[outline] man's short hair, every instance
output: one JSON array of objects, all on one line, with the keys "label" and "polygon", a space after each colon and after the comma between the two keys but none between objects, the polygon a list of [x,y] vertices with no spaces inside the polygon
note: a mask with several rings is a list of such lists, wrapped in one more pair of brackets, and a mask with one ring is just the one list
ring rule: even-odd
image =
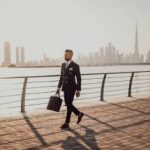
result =
[{"label": "man's short hair", "polygon": [[66,49],[65,52],[70,52],[73,56],[73,51],[70,49]]}]

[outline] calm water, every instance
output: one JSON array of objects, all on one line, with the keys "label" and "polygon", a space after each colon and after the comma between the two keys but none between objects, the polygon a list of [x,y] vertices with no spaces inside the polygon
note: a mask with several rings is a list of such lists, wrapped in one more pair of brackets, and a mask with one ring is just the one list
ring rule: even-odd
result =
[{"label": "calm water", "polygon": [[[47,77],[43,78],[29,78],[28,80],[26,94],[26,101],[25,103],[26,107],[26,111],[41,110],[45,110],[47,104],[50,96],[54,94],[56,90],[58,82],[59,77]],[[24,79],[0,79],[0,116],[12,115],[20,111],[20,107],[22,91]],[[120,74],[118,75],[108,75],[106,79],[105,88],[105,92],[104,97],[122,96],[126,97],[128,93],[129,82],[131,74]],[[100,100],[100,92],[103,76],[104,75],[95,75],[93,76],[82,76],[82,87],[81,96],[78,100],[85,100],[85,104],[89,102],[86,100],[95,101]],[[0,68],[0,77],[24,76],[29,76],[50,75],[60,74],[60,67],[52,67],[50,68]],[[119,72],[142,71],[150,71],[150,65],[132,65],[128,66],[126,65],[124,66],[110,66],[88,67],[81,67],[81,73],[96,73],[115,72]],[[132,91],[134,95],[141,92],[150,91],[150,73],[142,74],[141,72],[139,75],[135,75],[133,82]],[[61,93],[62,98],[64,93]],[[92,80],[89,78],[94,78]]]},{"label": "calm water", "polygon": [[[15,76],[21,76],[44,75],[48,75],[59,74],[60,72],[60,68],[58,67],[52,67],[50,68],[0,68],[0,77]],[[150,65],[122,65],[120,66],[106,66],[90,67],[81,67],[81,73],[96,73],[113,72],[117,72],[140,71],[150,71]]]}]

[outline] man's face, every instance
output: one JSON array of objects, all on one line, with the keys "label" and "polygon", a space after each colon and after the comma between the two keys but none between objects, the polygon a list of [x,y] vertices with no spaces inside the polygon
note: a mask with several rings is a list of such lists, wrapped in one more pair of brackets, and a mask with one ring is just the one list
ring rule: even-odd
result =
[{"label": "man's face", "polygon": [[66,61],[70,61],[72,58],[72,53],[70,52],[65,52],[64,57]]}]

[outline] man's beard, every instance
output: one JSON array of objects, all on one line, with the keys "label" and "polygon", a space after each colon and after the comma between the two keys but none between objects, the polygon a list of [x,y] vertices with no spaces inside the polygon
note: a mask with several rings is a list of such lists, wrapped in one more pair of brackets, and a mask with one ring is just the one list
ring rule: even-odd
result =
[{"label": "man's beard", "polygon": [[71,60],[69,58],[65,58],[66,62],[67,61]]}]

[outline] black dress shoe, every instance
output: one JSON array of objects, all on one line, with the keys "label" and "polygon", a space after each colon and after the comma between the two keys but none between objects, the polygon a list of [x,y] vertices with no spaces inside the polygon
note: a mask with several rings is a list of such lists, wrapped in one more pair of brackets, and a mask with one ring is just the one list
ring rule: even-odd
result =
[{"label": "black dress shoe", "polygon": [[66,123],[64,124],[59,128],[64,129],[70,129],[69,124]]},{"label": "black dress shoe", "polygon": [[85,114],[81,112],[78,116],[77,124],[79,124],[81,121],[84,115]]}]

